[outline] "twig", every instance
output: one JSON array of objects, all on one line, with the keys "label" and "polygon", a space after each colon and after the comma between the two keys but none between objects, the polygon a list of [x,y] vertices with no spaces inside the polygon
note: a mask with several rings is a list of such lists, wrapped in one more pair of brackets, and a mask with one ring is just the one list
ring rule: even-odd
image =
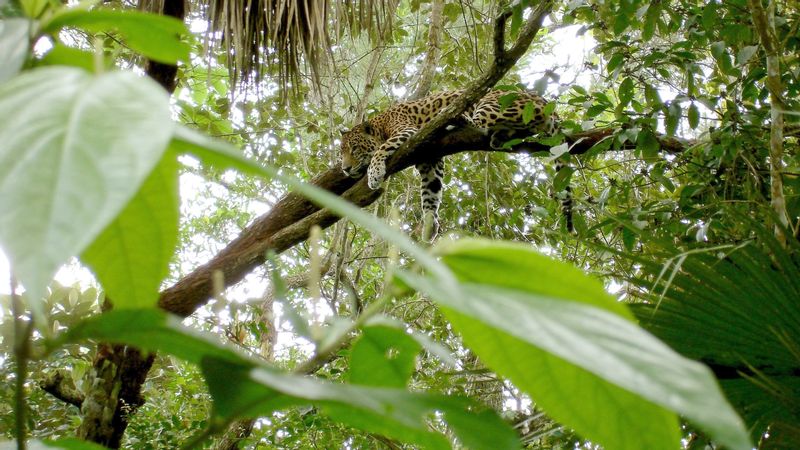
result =
[{"label": "twig", "polygon": [[14,353],[16,361],[15,406],[15,425],[17,449],[22,450],[26,448],[27,433],[26,424],[26,411],[27,407],[24,387],[27,377],[28,361],[30,357],[30,340],[33,322],[32,318],[26,324],[22,318],[24,310],[20,296],[17,292],[17,283],[16,279],[12,273],[10,280],[12,307],[12,313],[14,317]]}]

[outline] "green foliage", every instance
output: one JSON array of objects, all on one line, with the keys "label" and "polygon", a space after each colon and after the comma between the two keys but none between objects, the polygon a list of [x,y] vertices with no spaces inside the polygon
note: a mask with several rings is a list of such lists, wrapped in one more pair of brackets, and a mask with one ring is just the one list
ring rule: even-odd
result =
[{"label": "green foliage", "polygon": [[118,32],[125,44],[138,53],[153,60],[168,64],[175,64],[180,61],[187,62],[189,58],[189,45],[181,41],[182,36],[188,34],[186,26],[175,18],[143,13],[136,11],[111,10],[107,9],[89,9],[79,6],[74,8],[62,9],[58,11],[41,25],[41,32],[54,34],[64,28],[76,28],[91,32]]},{"label": "green foliage", "polygon": [[[637,285],[649,289],[644,294],[646,302],[638,305],[635,310],[643,325],[678,351],[711,366],[721,379],[721,384],[731,401],[753,427],[750,432],[756,440],[770,428],[771,442],[792,442],[800,438],[790,425],[799,419],[788,405],[795,403],[800,395],[796,379],[788,375],[797,366],[797,357],[793,349],[800,319],[797,313],[796,301],[800,292],[800,274],[796,254],[799,246],[794,242],[789,251],[782,249],[766,229],[752,224],[760,240],[703,251],[681,252],[674,248],[662,248],[649,258],[634,258],[643,265],[643,277],[630,280]],[[747,374],[744,378],[736,377],[737,372]],[[663,265],[656,262],[666,260]]]},{"label": "green foliage", "polygon": [[29,293],[33,306],[59,265],[86,248],[117,215],[132,197],[163,154],[171,132],[168,101],[162,90],[153,82],[126,72],[114,72],[95,77],[74,68],[41,68],[24,73],[0,86],[0,114],[8,118],[0,124],[0,138],[4,143],[0,155],[0,211],[0,239],[15,271]]},{"label": "green foliage", "polygon": [[117,308],[139,308],[156,305],[158,288],[168,272],[168,265],[174,252],[178,229],[178,207],[177,162],[174,154],[167,153],[142,185],[140,190],[128,203],[124,210],[106,228],[83,253],[82,260],[91,267]]},{"label": "green foliage", "polygon": [[3,82],[16,75],[23,65],[27,56],[27,39],[31,22],[25,19],[19,18],[3,20],[0,24],[0,82]]},{"label": "green foliage", "polygon": [[384,325],[364,327],[361,337],[352,345],[348,377],[350,382],[355,384],[402,388],[406,386],[414,370],[416,356],[422,346],[402,329]]},{"label": "green foliage", "polygon": [[[132,448],[173,448],[218,432],[234,418],[261,417],[246,445],[292,448],[332,447],[531,448],[697,448],[707,442],[733,449],[797,444],[798,366],[796,241],[783,250],[759,222],[771,222],[767,147],[770,110],[763,51],[745,2],[571,2],[553,15],[554,23],[574,26],[594,38],[583,68],[544,66],[537,58],[565,35],[546,36],[529,61],[505,78],[503,104],[513,101],[517,89],[559,90],[544,113],[558,113],[565,133],[608,127],[605,138],[556,174],[537,157],[468,153],[449,158],[441,221],[455,242],[435,247],[434,254],[414,243],[410,224],[419,223],[418,180],[403,173],[393,177],[373,211],[362,211],[303,182],[330,166],[339,129],[382,110],[415,84],[424,54],[430,1],[400,1],[394,30],[373,45],[365,38],[338,35],[323,93],[297,86],[298,95],[286,105],[272,82],[280,74],[268,66],[264,80],[233,90],[226,77],[230,54],[221,52],[200,60],[203,45],[177,21],[138,12],[25,0],[0,27],[0,245],[26,289],[23,295],[40,331],[31,337],[30,379],[25,391],[32,434],[40,440],[70,436],[81,417],[76,407],[59,405],[34,385],[61,368],[72,374],[79,391],[93,360],[86,343],[108,340],[160,352],[144,391],[147,403],[132,416],[125,443]],[[159,287],[204,262],[256,216],[271,207],[289,188],[348,219],[311,246],[300,245],[271,259],[270,273],[259,267],[243,285],[218,294],[211,305],[184,322],[155,309]],[[475,1],[467,7],[450,2],[444,5],[444,32],[434,77],[435,91],[461,88],[488,64],[495,4]],[[786,113],[784,192],[790,219],[800,217],[800,163],[793,125],[798,116],[797,7],[780,4],[776,21]],[[13,438],[16,320],[6,295],[2,299],[2,352],[0,420],[5,437]],[[113,68],[139,65],[139,55],[166,63],[181,62],[172,111],[164,93],[150,81]],[[78,256],[91,268],[104,291],[48,284],[59,266]],[[576,235],[566,235],[556,194],[572,186]],[[331,260],[329,271],[298,285],[317,247]],[[516,35],[530,1],[514,3],[508,33]],[[664,153],[665,136],[694,139],[682,152]],[[271,277],[275,304],[253,291]],[[311,376],[302,375],[312,354],[323,361]],[[115,308],[93,318],[106,294]],[[305,283],[319,290],[320,299],[303,292]],[[557,136],[552,155],[569,147]],[[80,443],[60,441],[55,448],[76,448]],[[401,224],[381,221],[399,211]],[[580,268],[542,256],[534,247]],[[525,105],[523,121],[531,120],[534,108]],[[53,48],[32,52],[46,38]],[[461,240],[473,234],[493,241]]]},{"label": "green foliage", "polygon": [[[556,418],[609,448],[674,448],[680,439],[676,418],[650,402],[680,413],[708,431],[713,437],[733,448],[750,448],[742,424],[721,395],[710,373],[703,366],[683,358],[629,322],[631,317],[621,304],[610,298],[599,285],[573,269],[519,246],[463,241],[442,250],[446,262],[463,280],[471,283],[459,302],[442,292],[437,298],[447,306],[446,313],[467,343],[485,362],[510,378]],[[531,371],[505,356],[510,353],[524,361],[533,361],[538,370]],[[596,423],[593,417],[620,417],[616,425]],[[621,429],[643,431],[620,435]],[[577,303],[586,303],[590,308],[580,307]]]}]

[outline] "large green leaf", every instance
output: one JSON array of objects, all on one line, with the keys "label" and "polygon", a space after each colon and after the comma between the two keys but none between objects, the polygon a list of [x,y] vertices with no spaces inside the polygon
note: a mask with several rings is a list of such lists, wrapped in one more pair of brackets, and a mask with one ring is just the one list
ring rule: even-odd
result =
[{"label": "large green leaf", "polygon": [[337,384],[303,376],[286,374],[251,358],[234,347],[222,344],[214,336],[196,331],[181,324],[180,319],[155,309],[129,310],[111,311],[84,321],[48,344],[47,348],[55,349],[66,343],[91,339],[109,342],[130,344],[148,350],[164,352],[201,366],[214,401],[215,414],[226,419],[264,415],[293,406],[312,405],[322,407],[324,412],[340,422],[430,448],[450,448],[445,438],[429,429],[428,421],[435,411],[441,412],[459,440],[475,449],[520,448],[515,433],[494,412],[481,410],[476,404],[464,399],[415,393],[400,389]]},{"label": "large green leaf", "polygon": [[479,449],[519,448],[519,443],[513,431],[492,412],[475,412],[476,406],[467,400],[419,393],[411,393],[406,390],[338,384],[307,377],[280,373],[274,369],[233,364],[210,358],[203,361],[202,368],[214,401],[214,413],[226,418],[263,416],[288,407],[311,405],[321,407],[323,412],[338,421],[367,431],[384,435],[427,448],[451,448],[442,435],[429,431],[428,418],[436,411],[444,412],[444,419],[451,427],[456,437],[470,448]]},{"label": "large green leaf", "polygon": [[158,299],[158,289],[161,282],[168,273],[169,263],[177,243],[179,206],[177,160],[174,154],[168,153],[145,181],[140,190],[120,214],[83,253],[82,258],[93,270],[102,284],[108,297],[117,308],[136,308],[154,306]]},{"label": "large green leaf", "polygon": [[29,44],[29,32],[32,22],[26,19],[18,18],[7,18],[0,21],[0,83],[4,82],[18,73],[22,66],[28,53]]},{"label": "large green leaf", "polygon": [[[604,292],[600,284],[573,270],[561,269],[564,265],[520,245],[468,241],[449,246],[443,251],[445,260],[460,278],[482,283],[468,284],[455,296],[433,283],[405,274],[406,281],[435,298],[466,342],[490,367],[509,378],[555,418],[608,448],[677,448],[680,436],[676,418],[665,408],[682,414],[721,443],[734,448],[749,448],[749,441],[741,421],[723,397],[711,373],[705,366],[682,357],[631,321],[629,313],[619,314],[620,305]],[[514,260],[521,269],[512,273]],[[596,417],[604,417],[606,422],[597,422]]]},{"label": "large green leaf", "polygon": [[91,32],[118,32],[130,48],[153,60],[169,64],[175,64],[181,61],[188,62],[190,46],[180,38],[189,34],[184,22],[171,17],[130,10],[95,9],[87,10],[83,5],[56,13],[52,19],[42,24],[43,32],[56,33],[63,27],[75,27]]},{"label": "large green leaf", "polygon": [[43,441],[40,446],[29,445],[29,449],[33,450],[36,449],[48,449],[55,448],[65,450],[103,450],[107,447],[95,443],[74,438],[66,438],[50,441]]},{"label": "large green leaf", "polygon": [[9,256],[13,268],[33,300],[38,299],[58,266],[85,249],[125,206],[160,159],[169,141],[173,128],[167,95],[156,83],[128,72],[116,72],[93,76],[80,69],[63,67],[33,69],[0,86],[0,143],[0,212],[0,244]]},{"label": "large green leaf", "polygon": [[200,332],[182,325],[180,318],[156,309],[149,308],[140,310],[128,309],[115,309],[85,320],[48,343],[48,348],[55,349],[67,343],[81,342],[89,339],[106,342],[130,344],[145,350],[164,352],[198,365],[204,358],[211,357],[235,363],[243,364],[252,363],[250,359],[233,347],[220,342],[216,336]]},{"label": "large green leaf", "polygon": [[471,239],[454,242],[446,242],[436,247],[436,252],[442,256],[442,260],[454,271],[461,280],[521,290],[550,297],[582,302],[607,310],[622,317],[634,320],[633,316],[624,305],[605,292],[602,283],[598,280],[587,276],[579,269],[569,264],[544,257],[527,246],[514,243]]}]

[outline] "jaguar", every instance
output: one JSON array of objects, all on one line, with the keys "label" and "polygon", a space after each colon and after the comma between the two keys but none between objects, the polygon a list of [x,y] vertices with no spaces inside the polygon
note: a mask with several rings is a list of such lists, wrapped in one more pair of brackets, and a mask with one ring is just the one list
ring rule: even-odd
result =
[{"label": "jaguar", "polygon": [[[347,131],[342,132],[339,156],[343,173],[353,178],[362,178],[366,169],[368,185],[372,190],[380,188],[386,173],[386,161],[399,147],[464,92],[459,90],[434,94],[415,101],[397,103],[381,113]],[[523,130],[536,134],[555,134],[558,130],[558,118],[556,114],[547,112],[547,101],[535,93],[524,91],[512,91],[492,90],[464,112],[462,119],[491,136],[491,146],[499,149],[504,133]],[[415,165],[421,177],[421,192],[423,216],[429,219],[431,228],[425,237],[432,241],[438,233],[439,227],[438,212],[442,196],[443,159]]]}]

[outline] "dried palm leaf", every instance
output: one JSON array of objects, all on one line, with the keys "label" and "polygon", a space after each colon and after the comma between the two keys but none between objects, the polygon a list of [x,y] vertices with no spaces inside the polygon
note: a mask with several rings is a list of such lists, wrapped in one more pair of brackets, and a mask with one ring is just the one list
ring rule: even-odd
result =
[{"label": "dried palm leaf", "polygon": [[[353,35],[366,30],[371,36],[383,35],[390,29],[392,15],[398,0],[199,0],[195,7],[209,23],[209,49],[222,48],[228,57],[228,64],[232,82],[260,81],[266,74],[274,74],[284,93],[290,86],[295,89],[301,85],[304,74],[301,67],[308,67],[313,85],[317,87],[325,58],[330,55],[331,36],[338,38],[346,31]],[[161,12],[164,0],[140,0],[142,9]]]}]

